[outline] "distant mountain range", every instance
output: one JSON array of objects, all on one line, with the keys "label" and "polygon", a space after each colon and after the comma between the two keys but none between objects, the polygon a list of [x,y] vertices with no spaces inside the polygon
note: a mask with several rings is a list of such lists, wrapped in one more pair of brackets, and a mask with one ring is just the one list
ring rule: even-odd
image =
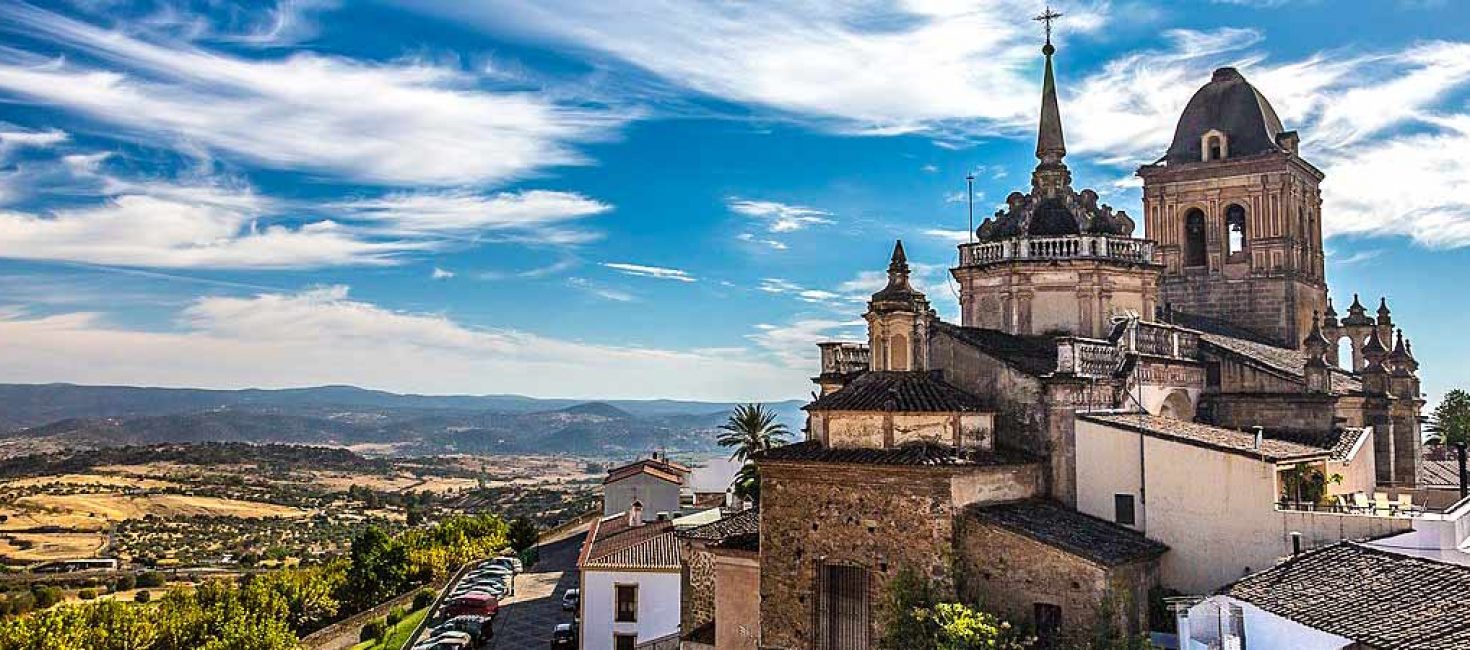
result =
[{"label": "distant mountain range", "polygon": [[[397,454],[476,453],[533,453],[628,454],[663,448],[673,452],[713,450],[716,430],[734,403],[663,400],[606,400],[541,399],[512,395],[464,396],[405,395],[345,386],[274,390],[213,390],[103,386],[0,384],[0,447],[8,456],[27,450],[201,441],[376,446]],[[800,400],[769,404],[795,432],[801,427]]]}]

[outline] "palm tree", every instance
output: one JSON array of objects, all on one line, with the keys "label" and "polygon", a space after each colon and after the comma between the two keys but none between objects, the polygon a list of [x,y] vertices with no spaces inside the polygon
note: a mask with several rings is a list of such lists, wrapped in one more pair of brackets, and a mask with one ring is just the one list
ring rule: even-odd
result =
[{"label": "palm tree", "polygon": [[790,433],[785,425],[776,421],[777,415],[773,410],[767,410],[763,404],[754,403],[738,405],[727,418],[727,422],[719,427],[724,432],[718,435],[717,443],[723,447],[735,447],[730,460],[746,463],[754,455],[785,443]]},{"label": "palm tree", "polygon": [[790,433],[785,425],[776,421],[777,415],[774,411],[766,409],[763,404],[752,403],[737,406],[728,417],[727,422],[719,427],[722,431],[716,442],[723,447],[734,447],[730,460],[743,463],[732,484],[735,496],[755,502],[759,501],[760,482],[755,465],[751,461],[752,456],[775,447],[785,444]]}]

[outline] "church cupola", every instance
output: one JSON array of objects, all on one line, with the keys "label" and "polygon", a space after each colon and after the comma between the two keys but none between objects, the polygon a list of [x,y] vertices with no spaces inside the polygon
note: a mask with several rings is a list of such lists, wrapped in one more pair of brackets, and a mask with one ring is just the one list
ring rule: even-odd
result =
[{"label": "church cupola", "polygon": [[1152,316],[1156,309],[1158,267],[1154,263],[1153,242],[1132,237],[1137,223],[1125,212],[1100,202],[1098,191],[1072,188],[1072,175],[1065,162],[1066,149],[1055,66],[1056,46],[1051,42],[1051,22],[1061,15],[1049,10],[1037,19],[1045,23],[1047,39],[1041,50],[1044,58],[1034,167],[1029,190],[1009,193],[1003,206],[975,228],[976,243],[959,245],[959,263],[951,272],[959,284],[962,324],[1020,335],[1106,336],[1114,317]]},{"label": "church cupola", "polygon": [[929,320],[934,314],[925,295],[912,287],[910,281],[910,270],[901,240],[895,244],[888,269],[888,281],[885,287],[872,295],[865,318],[869,326],[870,366],[872,370],[922,370],[927,368],[928,332]]}]

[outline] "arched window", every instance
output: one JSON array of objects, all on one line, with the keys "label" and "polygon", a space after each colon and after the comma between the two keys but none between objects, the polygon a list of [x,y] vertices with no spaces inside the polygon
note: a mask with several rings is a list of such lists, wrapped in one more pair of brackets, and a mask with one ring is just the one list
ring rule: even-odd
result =
[{"label": "arched window", "polygon": [[1186,214],[1184,222],[1184,265],[1191,267],[1206,266],[1206,235],[1205,216],[1203,212],[1197,208],[1189,210]]},{"label": "arched window", "polygon": [[1230,204],[1226,210],[1226,221],[1228,240],[1228,252],[1232,255],[1244,252],[1246,241],[1246,216],[1244,208],[1236,204]]},{"label": "arched window", "polygon": [[1221,138],[1216,136],[1208,138],[1208,149],[1206,159],[1208,161],[1214,161],[1224,159],[1224,154],[1223,147]]},{"label": "arched window", "polygon": [[891,336],[889,344],[890,363],[889,370],[910,370],[909,353],[910,352],[907,338],[901,334]]}]

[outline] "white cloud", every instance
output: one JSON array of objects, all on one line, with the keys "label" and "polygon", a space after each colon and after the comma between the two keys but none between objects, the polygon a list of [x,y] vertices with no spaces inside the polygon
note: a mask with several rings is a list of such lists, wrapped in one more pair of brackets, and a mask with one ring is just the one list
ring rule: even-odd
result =
[{"label": "white cloud", "polygon": [[923,231],[924,235],[957,244],[970,242],[972,238],[970,232],[963,230],[928,229]]},{"label": "white cloud", "polygon": [[921,171],[928,173],[936,173],[939,171],[939,167],[933,164],[927,164],[921,167]]},{"label": "white cloud", "polygon": [[[800,116],[832,122],[837,129],[872,134],[892,134],[957,127],[986,129],[997,122],[1017,126],[1034,121],[1038,42],[1034,24],[1020,18],[1036,12],[1036,3],[1022,0],[951,2],[913,0],[885,3],[852,0],[825,3],[761,2],[723,3],[671,2],[591,4],[562,0],[527,3],[500,1],[473,3],[441,1],[402,3],[410,8],[440,12],[493,31],[515,33],[536,41],[561,40],[624,61],[684,88],[738,102],[766,106]],[[1106,3],[1069,6],[1065,32],[1071,35],[1101,29]]]},{"label": "white cloud", "polygon": [[628,275],[690,283],[697,281],[688,272],[678,269],[627,263],[604,263],[601,265]]},{"label": "white cloud", "polygon": [[373,224],[391,234],[423,236],[433,235],[456,236],[483,234],[522,241],[567,244],[582,243],[600,238],[600,233],[567,226],[572,222],[610,211],[612,206],[573,192],[534,190],[485,194],[458,190],[442,192],[393,193],[382,197],[338,202],[326,205],[327,209]]},{"label": "white cloud", "polygon": [[403,241],[372,241],[329,219],[293,226],[265,222],[271,202],[249,191],[207,186],[152,185],[121,188],[99,205],[55,210],[45,214],[0,210],[0,255],[15,259],[58,260],[101,264],[169,268],[299,268],[346,264],[389,264],[400,254],[427,247],[422,243]]},{"label": "white cloud", "polygon": [[829,225],[835,223],[831,218],[831,212],[808,207],[772,201],[748,200],[731,197],[726,206],[734,213],[757,219],[763,222],[771,233],[788,233],[802,230],[815,225]]},{"label": "white cloud", "polygon": [[450,279],[456,276],[456,273],[436,266],[432,269],[431,278],[435,280],[445,280]]},{"label": "white cloud", "polygon": [[361,181],[391,184],[450,185],[499,182],[527,177],[546,167],[587,163],[574,145],[607,137],[629,117],[610,110],[559,104],[545,93],[496,91],[479,88],[480,79],[455,69],[422,62],[373,63],[303,52],[279,59],[248,59],[188,46],[161,46],[23,5],[0,8],[4,19],[32,34],[99,57],[114,68],[86,67],[63,59],[47,60],[13,49],[0,50],[0,92],[87,115],[116,129],[114,133],[152,144],[166,143],[230,153],[266,167],[318,172]]},{"label": "white cloud", "polygon": [[0,162],[12,151],[25,147],[48,148],[68,140],[70,135],[65,132],[54,128],[43,131],[30,131],[26,130],[12,131],[0,131]]},{"label": "white cloud", "polygon": [[618,302],[636,302],[637,297],[628,292],[597,283],[582,277],[571,277],[566,280],[568,285],[603,299]]},{"label": "white cloud", "polygon": [[768,247],[774,250],[788,250],[788,245],[783,242],[777,240],[759,237],[753,233],[746,232],[736,236],[736,239],[743,242],[754,244],[760,244]]},{"label": "white cloud", "polygon": [[808,385],[805,374],[746,354],[685,351],[567,341],[514,330],[472,328],[441,315],[400,312],[350,298],[345,287],[333,286],[292,293],[265,293],[249,297],[202,297],[180,312],[177,331],[138,331],[112,325],[96,313],[76,312],[34,317],[13,309],[0,309],[0,339],[7,342],[7,377],[13,381],[213,387],[277,387],[334,384],[352,384],[390,390],[432,393],[509,393],[569,397],[634,398],[652,395],[692,399],[774,399],[803,395]]},{"label": "white cloud", "polygon": [[746,336],[755,344],[773,355],[786,367],[809,370],[817,365],[819,358],[817,343],[834,340],[862,340],[866,322],[860,319],[844,321],[829,319],[803,319],[781,326],[764,323],[755,326],[756,332]]}]

